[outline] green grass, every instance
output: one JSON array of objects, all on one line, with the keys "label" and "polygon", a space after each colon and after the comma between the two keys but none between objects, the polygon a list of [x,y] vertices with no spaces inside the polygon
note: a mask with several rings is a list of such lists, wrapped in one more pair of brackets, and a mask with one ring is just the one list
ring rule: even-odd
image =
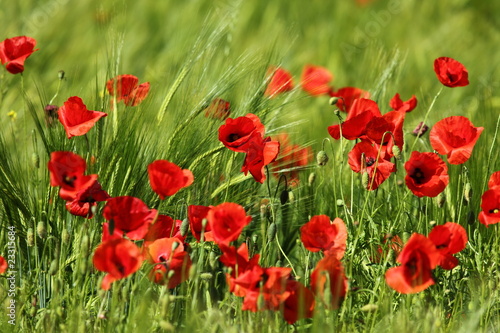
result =
[{"label": "green grass", "polygon": [[[207,332],[283,332],[294,331],[497,332],[500,328],[500,238],[498,224],[486,228],[476,220],[488,177],[500,168],[498,157],[499,74],[499,5],[494,2],[451,0],[436,2],[379,0],[361,8],[355,1],[127,1],[79,1],[52,0],[12,2],[1,7],[0,20],[3,24],[1,39],[26,34],[36,39],[39,50],[27,60],[23,77],[0,70],[0,255],[6,255],[8,226],[15,226],[17,242],[16,321],[17,331],[126,332],[200,331]],[[348,228],[347,251],[343,260],[350,290],[339,310],[329,310],[318,304],[314,317],[288,326],[279,313],[241,311],[242,300],[228,292],[218,249],[213,243],[199,244],[191,240],[192,271],[189,280],[171,291],[148,281],[146,264],[134,275],[114,283],[109,292],[98,289],[104,273],[94,270],[91,255],[100,242],[103,218],[99,211],[91,221],[68,214],[56,188],[50,187],[47,166],[51,151],[72,150],[87,159],[90,173],[98,173],[101,185],[112,196],[132,195],[176,219],[186,219],[186,205],[216,205],[228,201],[241,204],[254,219],[241,236],[253,253],[261,253],[262,265],[292,266],[303,284],[321,256],[306,251],[300,242],[298,229],[314,215],[324,214],[344,219]],[[420,104],[405,120],[405,149],[397,171],[375,193],[363,190],[359,175],[352,173],[346,161],[353,142],[331,140],[325,128],[338,121],[326,97],[312,98],[299,88],[270,100],[263,96],[268,65],[280,65],[292,72],[297,87],[304,64],[326,66],[334,75],[334,87],[356,86],[370,91],[383,113],[389,110],[388,102],[397,91],[405,100],[415,93]],[[424,117],[441,86],[432,69],[433,60],[444,55],[460,60],[469,71],[471,85],[461,88],[444,88],[429,114],[429,126],[447,116],[460,115],[485,128],[470,159],[463,166],[449,165],[450,180],[442,207],[432,198],[416,198],[404,185],[404,163],[409,157],[415,137],[409,134]],[[295,199],[283,205],[278,200],[284,184],[270,178],[271,196],[266,186],[239,175],[244,156],[222,148],[216,133],[222,122],[204,118],[202,108],[217,96],[232,102],[232,118],[250,113],[258,114],[270,135],[286,131],[294,143],[310,146],[314,154],[324,148],[331,160],[322,168],[313,163],[301,172],[301,184],[291,190]],[[461,265],[451,271],[435,270],[436,284],[416,295],[400,295],[385,284],[384,273],[396,264],[392,255],[381,264],[370,264],[370,258],[386,233],[399,234],[405,242],[414,231],[428,235],[433,221],[440,225],[450,220],[466,227],[470,242],[458,256]],[[43,110],[57,90],[59,69],[67,73],[54,104],[60,105],[71,96],[80,96],[90,109],[110,113],[88,133],[88,143],[82,136],[68,140],[61,125],[46,127]],[[149,186],[146,166],[156,159],[166,159],[194,172],[195,183],[162,203]],[[105,81],[118,74],[131,74],[151,83],[151,93],[140,106],[111,108],[111,98],[105,91]],[[260,200],[271,199],[272,216],[278,227],[278,241],[266,239],[270,221],[260,215]],[[432,151],[427,134],[415,143],[415,150]],[[8,285],[1,277],[0,302],[6,310]],[[471,183],[473,196],[467,205],[462,198],[466,182]],[[11,332],[7,316],[2,314],[0,330]],[[308,185],[309,174],[315,173],[315,183]],[[18,115],[15,120],[6,115],[11,109]],[[39,167],[33,164],[33,155],[39,157]],[[346,205],[336,205],[340,198]]]}]

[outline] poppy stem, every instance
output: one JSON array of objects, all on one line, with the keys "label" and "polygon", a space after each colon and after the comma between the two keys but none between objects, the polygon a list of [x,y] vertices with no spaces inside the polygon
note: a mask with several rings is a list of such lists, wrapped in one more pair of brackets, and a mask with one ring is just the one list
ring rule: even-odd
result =
[{"label": "poppy stem", "polygon": [[[425,115],[423,122],[423,124],[425,124],[430,113],[437,99],[441,93],[443,89],[444,86],[441,86],[440,90],[438,91],[430,105]],[[420,135],[417,135],[411,147],[410,152],[414,150],[414,147],[417,141],[420,137]]]}]

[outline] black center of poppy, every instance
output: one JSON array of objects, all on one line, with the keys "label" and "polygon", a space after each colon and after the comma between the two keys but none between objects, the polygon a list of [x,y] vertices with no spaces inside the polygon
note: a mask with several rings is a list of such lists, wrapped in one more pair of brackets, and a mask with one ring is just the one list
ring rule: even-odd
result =
[{"label": "black center of poppy", "polygon": [[500,210],[497,208],[496,208],[489,210],[489,213],[492,214],[496,214],[500,212]]},{"label": "black center of poppy", "polygon": [[421,169],[417,168],[416,168],[413,173],[409,176],[414,179],[414,180],[417,184],[421,184],[424,183],[425,176]]},{"label": "black center of poppy", "polygon": [[375,159],[372,157],[367,157],[366,160],[366,165],[367,167],[371,166],[375,163]]},{"label": "black center of poppy", "polygon": [[67,185],[73,187],[74,185],[74,181],[76,180],[76,176],[73,176],[71,177],[67,175],[65,175],[63,179],[63,182]]},{"label": "black center of poppy", "polygon": [[237,133],[233,133],[229,135],[228,138],[228,142],[233,142],[239,139],[240,137]]}]

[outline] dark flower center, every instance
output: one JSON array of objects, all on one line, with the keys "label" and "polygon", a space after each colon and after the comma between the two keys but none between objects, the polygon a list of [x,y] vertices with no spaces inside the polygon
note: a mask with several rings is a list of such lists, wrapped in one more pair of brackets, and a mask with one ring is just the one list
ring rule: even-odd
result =
[{"label": "dark flower center", "polygon": [[233,142],[241,138],[240,137],[237,133],[233,133],[229,135],[228,138],[228,142]]},{"label": "dark flower center", "polygon": [[489,213],[492,214],[496,214],[500,212],[500,210],[497,208],[496,208],[489,210]]},{"label": "dark flower center", "polygon": [[422,169],[416,168],[413,173],[409,176],[414,179],[414,181],[418,184],[423,184],[425,179],[425,175],[424,174],[421,170]]},{"label": "dark flower center", "polygon": [[74,181],[75,181],[77,177],[75,176],[69,177],[71,176],[65,175],[63,179],[63,182],[68,185],[72,187],[74,187]]},{"label": "dark flower center", "polygon": [[375,163],[375,159],[372,157],[367,157],[366,160],[366,165],[367,167],[371,166]]}]

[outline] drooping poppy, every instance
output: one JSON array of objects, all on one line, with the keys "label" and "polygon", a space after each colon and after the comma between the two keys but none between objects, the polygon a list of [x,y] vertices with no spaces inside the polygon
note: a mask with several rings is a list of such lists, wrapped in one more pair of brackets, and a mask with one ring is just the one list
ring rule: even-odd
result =
[{"label": "drooping poppy", "polygon": [[155,264],[149,275],[150,279],[155,283],[165,285],[170,289],[174,288],[189,278],[189,270],[192,263],[189,255],[185,250],[184,245],[181,240],[175,237],[171,238],[164,238],[158,239],[148,245],[146,249],[146,258],[150,263]]},{"label": "drooping poppy", "polygon": [[416,196],[421,197],[425,196],[430,197],[435,197],[445,189],[449,182],[448,169],[446,164],[437,154],[428,152],[421,153],[413,150],[409,160],[405,164],[406,175],[405,180],[407,186]]},{"label": "drooping poppy", "polygon": [[263,183],[266,178],[264,170],[265,166],[270,164],[277,158],[280,147],[280,142],[271,140],[270,136],[263,140],[259,133],[254,133],[248,142],[246,153],[246,157],[243,165],[241,171],[245,173],[245,176],[249,171],[257,182]]},{"label": "drooping poppy", "polygon": [[107,81],[106,87],[110,95],[116,96],[117,101],[123,101],[125,105],[130,106],[136,106],[140,104],[147,96],[150,88],[150,83],[146,82],[139,85],[139,79],[133,75],[126,74],[124,75],[119,75]]},{"label": "drooping poppy", "polygon": [[91,178],[91,180],[88,185],[84,186],[75,193],[73,198],[66,203],[66,208],[72,215],[84,217],[91,219],[93,216],[93,212],[92,208],[96,206],[98,201],[99,202],[107,201],[110,197],[106,191],[104,191],[99,183],[96,179]]},{"label": "drooping poppy", "polygon": [[2,274],[6,272],[8,268],[8,264],[4,257],[2,256],[0,256],[0,274]]},{"label": "drooping poppy", "polygon": [[315,304],[315,300],[314,295],[311,290],[298,281],[289,279],[286,285],[286,291],[290,293],[286,299],[284,303],[283,315],[286,321],[290,324],[294,324],[298,320],[305,318],[312,318],[314,310]]},{"label": "drooping poppy", "polygon": [[458,265],[458,259],[452,255],[463,250],[466,246],[468,239],[466,230],[459,224],[451,222],[447,222],[443,225],[439,225],[434,227],[429,234],[428,237],[435,245],[440,255],[440,260],[438,265],[447,270],[452,269]]},{"label": "drooping poppy", "polygon": [[265,96],[272,98],[281,93],[289,91],[293,89],[293,80],[292,76],[289,72],[282,68],[278,67],[279,68],[270,68],[268,72],[272,73],[272,76],[266,89],[264,95]]},{"label": "drooping poppy", "polygon": [[465,162],[470,158],[473,149],[480,135],[484,129],[483,127],[474,127],[468,118],[461,116],[451,116],[438,121],[433,127],[430,132],[430,143],[434,150],[443,155],[447,155],[449,164],[461,164]]},{"label": "drooping poppy", "polygon": [[100,118],[108,116],[104,112],[88,110],[80,97],[74,96],[68,99],[58,110],[58,116],[60,121],[64,127],[68,138],[84,135],[91,129]]},{"label": "drooping poppy", "polygon": [[439,81],[444,85],[451,88],[456,87],[460,87],[469,85],[468,76],[468,71],[461,63],[454,59],[447,57],[441,57],[434,60],[434,70]]},{"label": "drooping poppy", "polygon": [[15,37],[6,39],[0,43],[0,60],[1,62],[11,74],[16,74],[20,73],[24,71],[24,63],[27,58],[34,52],[38,50],[37,48],[35,51],[36,40],[30,37],[24,36]]},{"label": "drooping poppy", "polygon": [[478,217],[480,222],[487,227],[492,224],[500,223],[500,188],[496,187],[488,190],[483,193],[481,200],[481,207],[482,211],[480,212]]},{"label": "drooping poppy", "polygon": [[329,70],[323,67],[311,65],[305,65],[303,69],[301,79],[301,83],[302,89],[308,93],[313,96],[328,94],[332,91],[332,89],[329,84],[333,77]]},{"label": "drooping poppy", "polygon": [[192,184],[194,180],[194,177],[191,171],[186,169],[182,169],[175,164],[166,160],[157,160],[148,165],[148,174],[151,187],[154,192],[158,194],[161,200],[165,199],[165,197],[173,195],[179,191],[179,190]]},{"label": "drooping poppy", "polygon": [[[348,282],[344,273],[344,269],[338,258],[333,254],[328,254],[319,261],[311,274],[311,290],[318,296],[320,296],[323,300],[328,299],[330,300],[328,306],[333,309],[337,309],[339,307],[346,295],[348,290]],[[329,287],[330,295],[325,295],[325,290],[328,290]],[[329,282],[329,286],[327,286],[328,280]]]},{"label": "drooping poppy", "polygon": [[338,97],[338,101],[336,102],[336,106],[342,111],[349,112],[353,104],[356,99],[369,99],[371,94],[367,91],[354,87],[344,87],[330,93],[330,97]]},{"label": "drooping poppy", "polygon": [[304,245],[304,247],[310,251],[315,252],[322,251],[331,253],[337,257],[337,259],[341,259],[345,253],[347,237],[347,229],[343,220],[339,218],[335,218],[332,222],[327,215],[316,215],[311,218],[310,221],[305,224],[300,228],[301,240]]},{"label": "drooping poppy", "polygon": [[84,159],[77,154],[67,151],[57,151],[51,153],[51,157],[48,163],[48,168],[50,172],[50,186],[60,186],[65,189],[74,190],[78,187],[78,179],[84,175],[86,168],[86,163]]},{"label": "drooping poppy", "polygon": [[204,115],[204,117],[224,120],[228,118],[230,114],[231,106],[229,102],[220,98],[215,98],[205,110]]},{"label": "drooping poppy", "polygon": [[263,272],[258,282],[253,287],[246,290],[243,302],[242,310],[248,310],[253,312],[265,310],[279,310],[290,295],[292,293],[286,289],[288,279],[292,270],[291,268],[275,267],[270,267],[268,268],[263,268]]},{"label": "drooping poppy", "polygon": [[[300,169],[307,166],[311,161],[313,157],[311,147],[303,147],[291,143],[287,133],[282,133],[272,139],[279,142],[279,153],[276,159],[271,164],[273,167],[273,174],[277,178],[281,177],[281,175],[285,175],[289,185],[299,184],[299,173]],[[278,172],[285,169],[290,169],[286,172]]]},{"label": "drooping poppy", "polygon": [[387,271],[385,276],[387,284],[393,289],[403,294],[416,293],[424,290],[435,283],[432,274],[432,270],[440,263],[440,254],[433,242],[426,237],[418,233],[414,233],[405,245],[397,259],[401,266],[391,268]]},{"label": "drooping poppy", "polygon": [[246,116],[233,119],[231,118],[226,119],[225,124],[221,126],[218,131],[218,138],[227,148],[236,152],[246,152],[250,138],[256,133],[263,137],[265,129],[257,116],[253,114],[247,114]]},{"label": "drooping poppy", "polygon": [[406,101],[402,101],[399,93],[395,93],[397,94],[391,99],[389,104],[392,109],[396,111],[403,112],[410,112],[416,108],[417,104],[417,100],[415,95],[413,95],[410,99]]},{"label": "drooping poppy", "polygon": [[210,209],[207,215],[207,219],[211,229],[214,241],[218,244],[223,244],[228,246],[231,241],[235,241],[239,236],[245,226],[249,224],[252,218],[246,215],[245,209],[241,206],[235,203],[225,202]]},{"label": "drooping poppy", "polygon": [[190,225],[191,232],[195,238],[199,241],[201,241],[201,234],[203,230],[203,237],[204,241],[213,241],[213,238],[210,224],[209,224],[207,219],[204,227],[203,224],[203,220],[207,218],[208,211],[212,208],[212,206],[194,205],[189,205],[187,214]]},{"label": "drooping poppy", "polygon": [[125,233],[131,240],[139,240],[144,238],[148,231],[150,225],[157,215],[157,211],[153,209],[149,209],[147,205],[140,199],[130,196],[119,196],[108,200],[103,210],[103,215],[105,219],[112,223],[112,229],[122,234]]},{"label": "drooping poppy", "polygon": [[101,288],[104,290],[108,290],[112,282],[126,277],[137,271],[140,267],[143,261],[141,250],[134,243],[129,240],[121,238],[117,238],[101,243],[95,251],[93,258],[93,263],[96,269],[108,273],[102,281]]}]

